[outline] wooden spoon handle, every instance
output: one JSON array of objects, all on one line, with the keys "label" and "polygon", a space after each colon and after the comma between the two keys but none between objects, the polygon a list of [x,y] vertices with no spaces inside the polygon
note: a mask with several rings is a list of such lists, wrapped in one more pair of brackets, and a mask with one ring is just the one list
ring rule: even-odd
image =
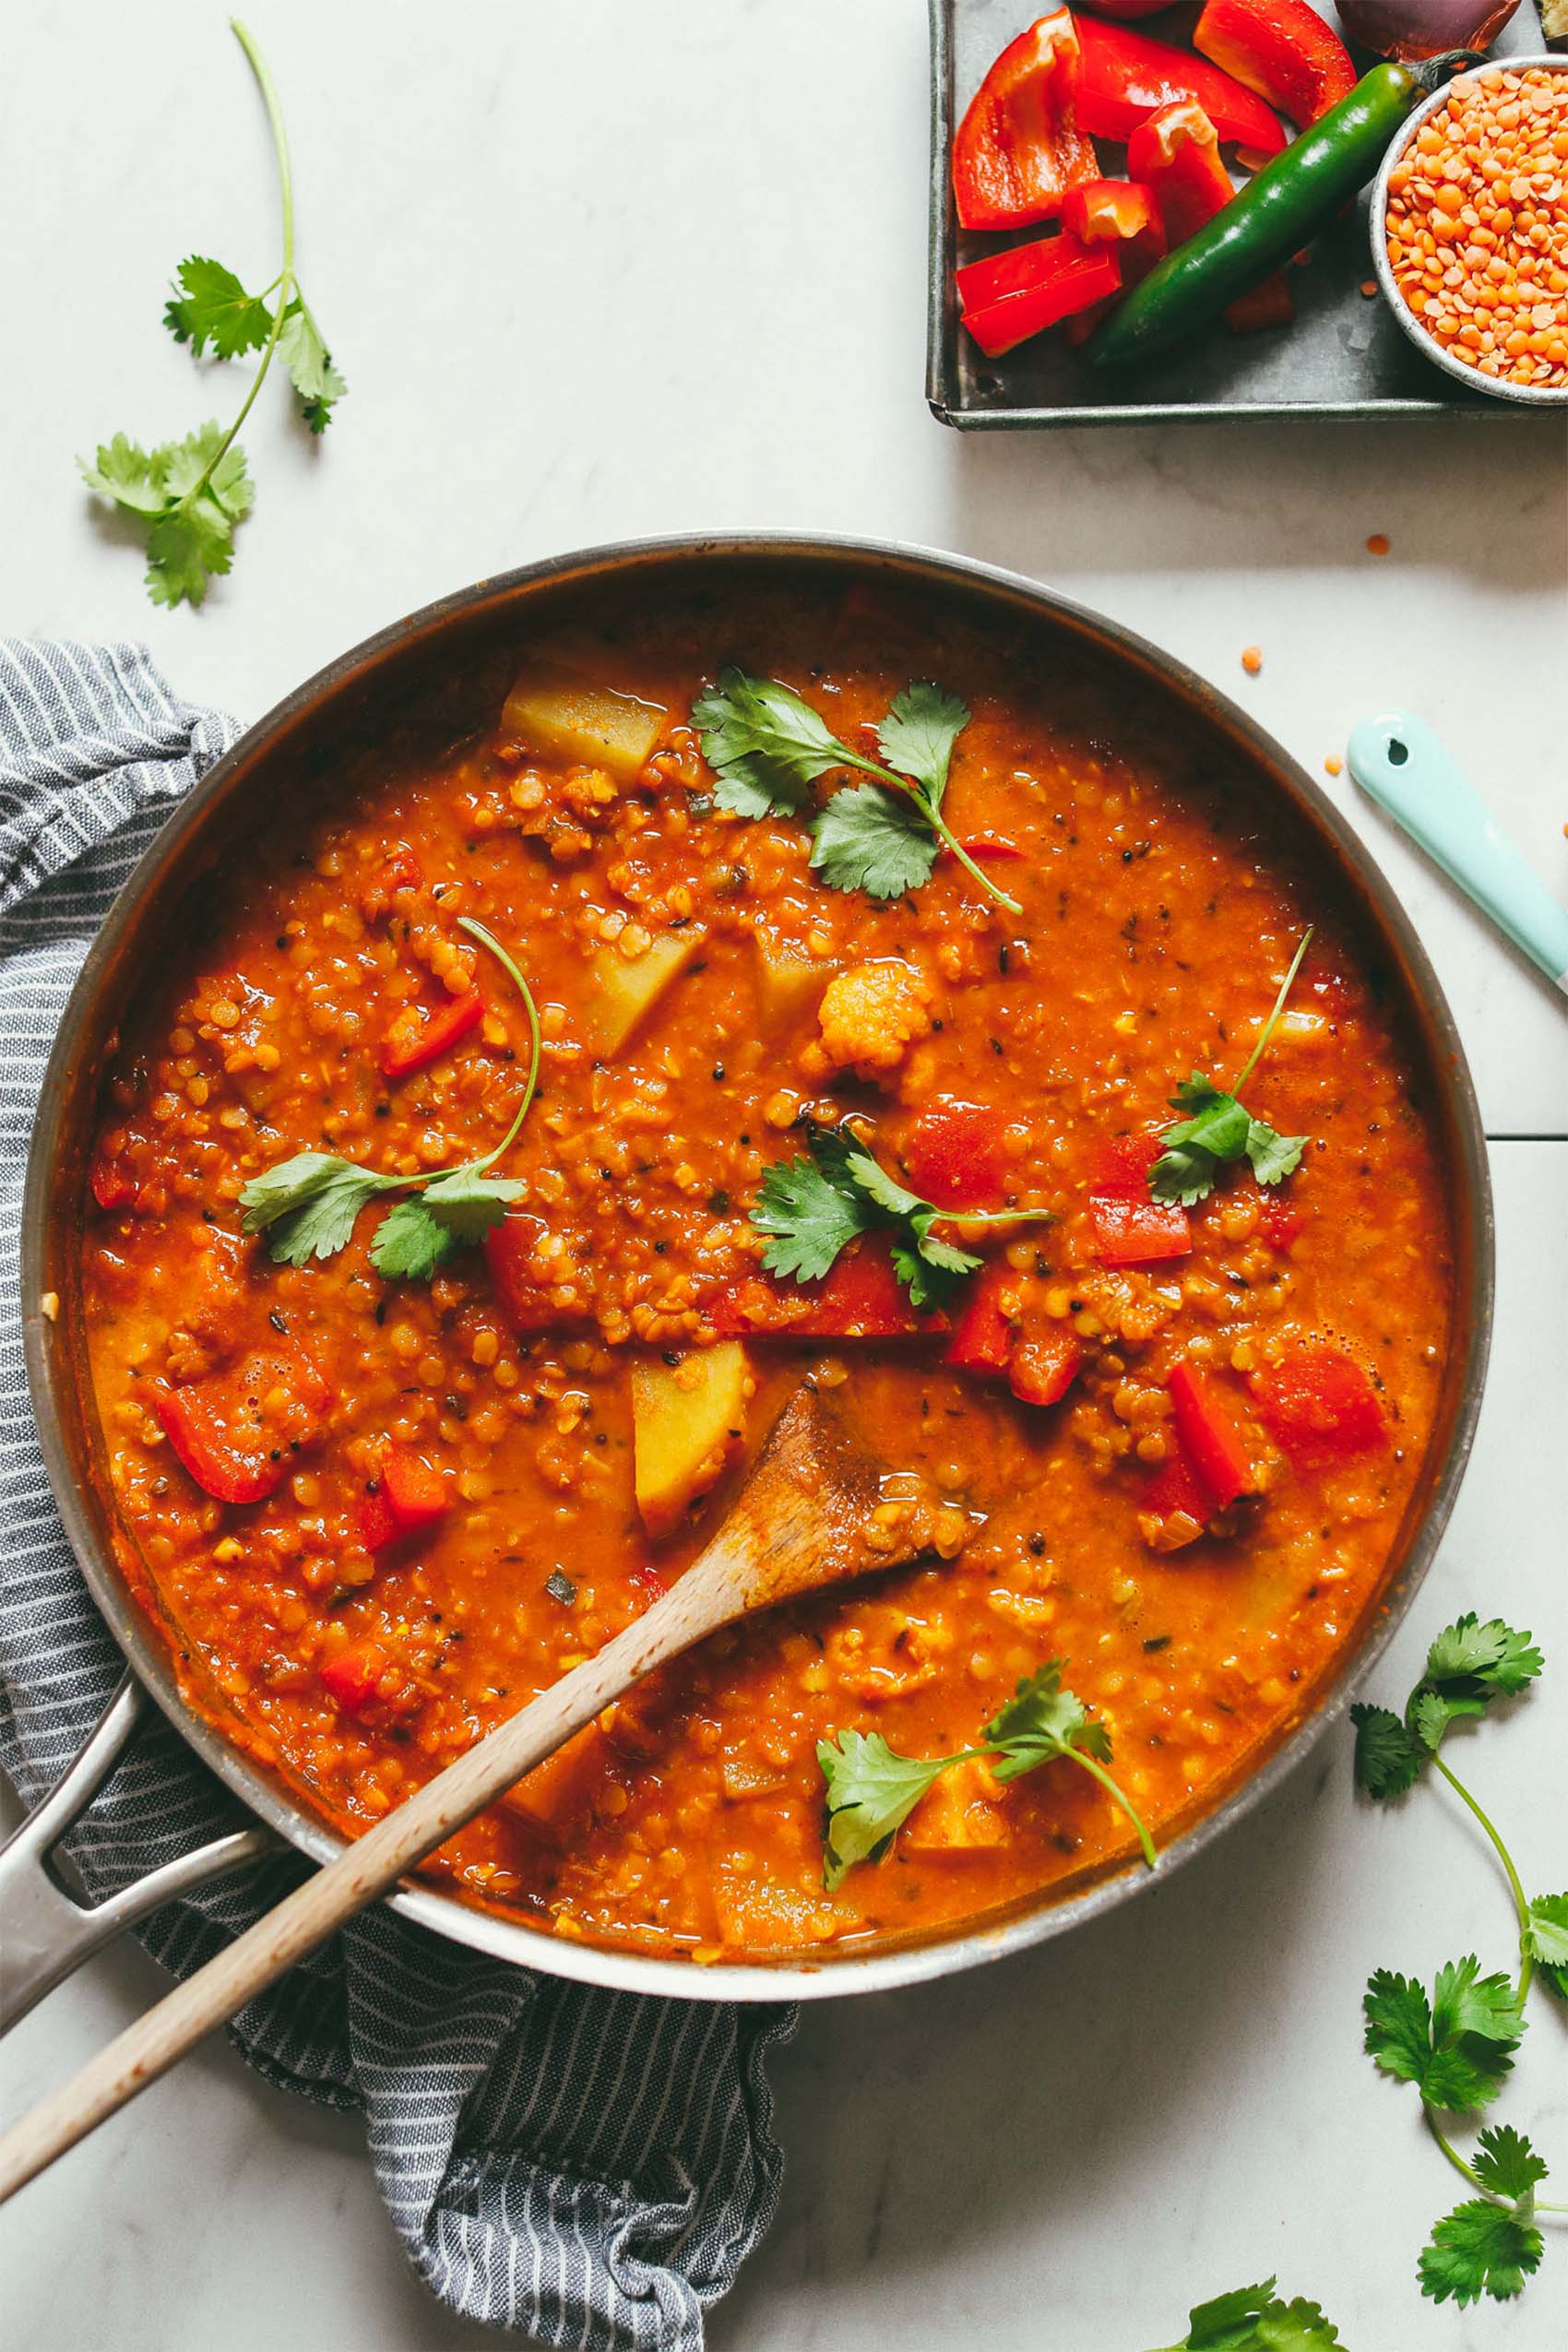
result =
[{"label": "wooden spoon handle", "polygon": [[298,1888],[224,1951],[170,1993],[0,2137],[0,2204],[175,2063],[190,2049],[386,1890],[658,1664],[731,1618],[743,1605],[716,1545],[656,1605],[606,1645],[483,1739]]}]

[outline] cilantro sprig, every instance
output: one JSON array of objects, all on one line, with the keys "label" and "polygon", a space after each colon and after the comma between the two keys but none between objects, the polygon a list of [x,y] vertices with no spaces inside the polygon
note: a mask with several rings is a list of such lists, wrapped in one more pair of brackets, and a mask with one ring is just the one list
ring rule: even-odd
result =
[{"label": "cilantro sprig", "polygon": [[[729,666],[692,707],[705,758],[717,776],[719,804],[747,818],[778,814],[805,817],[814,838],[810,864],[831,887],[892,899],[929,881],[940,848],[948,849],[984,892],[1006,911],[1017,914],[1021,907],[991,880],[950,828],[942,811],[955,743],[972,715],[964,702],[931,683],[910,683],[897,695],[876,732],[885,765],[869,759],[835,736],[816,711],[791,688]],[[809,787],[822,777],[847,766],[873,780],[840,789],[813,814]]]},{"label": "cilantro sprig", "polygon": [[1508,2125],[1487,2126],[1468,2161],[1452,2143],[1441,2118],[1474,2113],[1493,2102],[1504,2085],[1526,2030],[1525,2004],[1535,1974],[1568,2000],[1568,1894],[1527,1899],[1516,1866],[1498,1830],[1439,1752],[1454,1723],[1484,1716],[1496,1700],[1515,1696],[1540,1674],[1544,1661],[1530,1634],[1468,1611],[1438,1634],[1402,1712],[1361,1704],[1350,1710],[1356,1728],[1355,1773],[1359,1787],[1379,1802],[1404,1797],[1431,1768],[1451,1786],[1493,1845],[1514,1897],[1518,1933],[1519,1974],[1484,1973],[1474,1954],[1443,1966],[1430,1992],[1415,1979],[1381,1968],[1370,1978],[1363,2002],[1366,2049],[1381,2071],[1417,2088],[1429,2131],[1448,2162],[1479,2192],[1437,2223],[1417,2265],[1421,2290],[1437,2302],[1513,2298],[1542,2260],[1543,2241],[1535,2215],[1568,2209],[1538,2201],[1535,2192],[1549,2170],[1526,2136]]},{"label": "cilantro sprig", "polygon": [[1163,1150],[1149,1171],[1149,1189],[1154,1199],[1190,1207],[1209,1195],[1221,1166],[1247,1159],[1259,1184],[1276,1186],[1299,1167],[1308,1137],[1284,1136],[1248,1111],[1239,1098],[1272,1038],[1313,934],[1310,926],[1301,941],[1268,1017],[1232,1089],[1224,1091],[1215,1079],[1195,1068],[1170,1098],[1171,1107],[1190,1114],[1163,1132]]},{"label": "cilantro sprig", "polygon": [[826,1784],[826,1814],[824,1837],[824,1883],[835,1892],[850,1868],[884,1858],[896,1833],[936,1780],[960,1762],[984,1758],[1003,1783],[1067,1756],[1102,1784],[1136,1831],[1147,1867],[1157,1868],[1158,1853],[1147,1826],[1107,1769],[1112,1748],[1109,1730],[1062,1681],[1062,1660],[1051,1659],[1017,1683],[1016,1693],[983,1728],[978,1744],[933,1758],[909,1758],[893,1750],[882,1734],[848,1730],[818,1743],[817,1758]]},{"label": "cilantro sprig", "polygon": [[769,1239],[762,1259],[767,1271],[805,1283],[825,1277],[848,1242],[866,1233],[891,1229],[893,1269],[917,1311],[941,1307],[964,1277],[979,1269],[981,1258],[931,1229],[938,1218],[965,1228],[1051,1220],[1054,1212],[1038,1208],[987,1212],[943,1209],[902,1185],[883,1168],[848,1129],[813,1126],[806,1128],[808,1156],[775,1162],[765,1170],[750,1222]]},{"label": "cilantro sprig", "polygon": [[1174,2346],[1161,2348],[1161,2352],[1346,2352],[1336,2329],[1316,2303],[1299,2297],[1287,2302],[1275,2294],[1277,2280],[1272,2276],[1259,2284],[1237,2289],[1190,2310],[1188,2333]]},{"label": "cilantro sprig", "polygon": [[460,916],[457,922],[499,961],[522,997],[531,1036],[530,1062],[524,1091],[506,1134],[490,1152],[469,1162],[425,1175],[386,1174],[337,1156],[306,1150],[253,1178],[239,1194],[246,1233],[267,1233],[273,1261],[299,1266],[332,1257],[347,1244],[361,1210],[378,1194],[408,1193],[382,1221],[371,1249],[372,1262],[386,1279],[427,1280],[447,1259],[479,1241],[525,1190],[519,1182],[490,1177],[486,1172],[514,1143],[535,1096],[541,1051],[540,1031],[533,993],[513,957],[483,923]]},{"label": "cilantro sprig", "polygon": [[261,362],[238,414],[227,431],[212,421],[184,437],[148,449],[121,434],[98,448],[94,463],[77,461],[88,486],[131,517],[144,531],[148,560],[146,586],[155,604],[202,603],[209,578],[232,569],[234,528],[251,509],[255,493],[238,436],[276,355],[288,371],[310,432],[320,434],[348,387],[331,358],[295,274],[291,164],[280,104],[269,69],[247,27],[235,18],[231,24],[255,75],[267,108],[279,172],[282,267],[262,295],[252,295],[226,266],[208,256],[191,255],[178,266],[177,291],[165,305],[164,324],[199,359],[208,350],[222,362],[259,350]]}]

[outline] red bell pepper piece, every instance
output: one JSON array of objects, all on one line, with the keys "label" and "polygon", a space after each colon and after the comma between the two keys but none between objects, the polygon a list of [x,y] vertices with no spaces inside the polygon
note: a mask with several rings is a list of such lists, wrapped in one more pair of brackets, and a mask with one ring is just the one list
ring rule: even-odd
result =
[{"label": "red bell pepper piece", "polygon": [[[1077,122],[1091,136],[1127,143],[1145,118],[1167,106],[1184,100],[1200,103],[1222,139],[1261,155],[1278,153],[1288,142],[1278,117],[1253,91],[1206,60],[1146,35],[1084,17],[1078,20],[1079,55],[1075,99]],[[1128,157],[1128,177],[1140,181],[1145,175]]]},{"label": "red bell pepper piece", "polygon": [[720,1336],[754,1336],[784,1338],[887,1338],[946,1333],[951,1326],[944,1313],[916,1312],[894,1272],[888,1245],[884,1240],[867,1238],[846,1248],[824,1279],[802,1285],[782,1277],[761,1276],[745,1280],[718,1297],[707,1309],[707,1319]]},{"label": "red bell pepper piece", "polygon": [[398,1080],[433,1063],[478,1026],[483,1016],[483,1001],[478,990],[471,989],[462,995],[449,1000],[420,1028],[406,1035],[398,1027],[383,1042],[380,1059],[381,1071],[388,1079]]},{"label": "red bell pepper piece", "polygon": [[[961,837],[960,845],[968,855],[980,862],[1004,862],[1022,859],[1026,853],[1020,846],[1005,837],[985,835]],[[943,851],[944,856],[952,857],[952,851]]]},{"label": "red bell pepper piece", "polygon": [[1292,1461],[1302,1467],[1330,1467],[1386,1443],[1388,1425],[1380,1397],[1364,1370],[1342,1350],[1324,1343],[1297,1348],[1280,1364],[1254,1377],[1253,1384],[1262,1419]]},{"label": "red bell pepper piece", "polygon": [[1099,1192],[1089,1195],[1087,1204],[1097,1259],[1106,1267],[1125,1266],[1177,1257],[1188,1253],[1192,1246],[1190,1220],[1182,1206],[1152,1200],[1146,1192],[1141,1196],[1129,1192]]},{"label": "red bell pepper piece", "polygon": [[1207,0],[1192,35],[1194,47],[1221,69],[1279,109],[1303,130],[1352,90],[1359,75],[1344,44],[1307,0]]},{"label": "red bell pepper piece", "polygon": [[1095,13],[1101,17],[1123,20],[1137,20],[1165,11],[1171,4],[1171,0],[1094,0]]},{"label": "red bell pepper piece", "polygon": [[1218,1383],[1183,1359],[1172,1367],[1168,1383],[1178,1439],[1208,1501],[1210,1513],[1220,1510],[1241,1495],[1255,1491],[1256,1481],[1245,1445],[1229,1403]]},{"label": "red bell pepper piece", "polygon": [[965,311],[962,323],[987,356],[997,357],[1064,318],[1113,296],[1121,288],[1121,269],[1113,246],[1083,247],[1075,239],[1059,234],[1016,249],[1003,258],[1022,263],[1028,255],[1031,281],[980,308]]},{"label": "red bell pepper piece", "polygon": [[[1080,184],[1069,191],[1063,206],[1063,229],[1086,244],[1112,244],[1117,251],[1123,288],[1137,284],[1167,250],[1163,224],[1151,189],[1128,180],[1104,179]],[[1100,306],[1076,315],[1067,324],[1067,339],[1076,348],[1088,340],[1103,313]]]},{"label": "red bell pepper piece", "polygon": [[393,1443],[385,1450],[374,1492],[367,1493],[361,1515],[361,1536],[366,1549],[374,1551],[434,1526],[445,1515],[450,1500],[446,1479],[411,1448]]},{"label": "red bell pepper piece", "polygon": [[584,1323],[591,1318],[587,1304],[564,1311],[553,1301],[532,1270],[537,1245],[548,1229],[543,1220],[525,1211],[511,1212],[485,1233],[482,1248],[493,1285],[512,1329],[521,1336]]},{"label": "red bell pepper piece", "polygon": [[89,1176],[89,1186],[97,1206],[107,1213],[112,1213],[130,1204],[136,1197],[137,1186],[134,1177],[120,1164],[101,1158],[94,1162]]},{"label": "red bell pepper piece", "polygon": [[991,1107],[964,1102],[948,1102],[922,1113],[914,1125],[903,1156],[911,1187],[940,1208],[985,1209],[1000,1206],[1005,1194],[1009,1164],[1004,1143],[1004,1123],[1001,1114]]},{"label": "red bell pepper piece", "polygon": [[1254,333],[1292,324],[1297,314],[1287,273],[1277,269],[1226,306],[1222,315],[1226,326],[1236,334]]},{"label": "red bell pepper piece", "polygon": [[1063,6],[1043,17],[1010,43],[993,62],[964,116],[954,141],[952,176],[957,220],[967,229],[993,230],[1019,227],[1056,216],[1064,189],[1077,180],[1095,177],[1099,168],[1093,147],[1075,119],[1074,95],[1079,59],[1079,40],[1071,11]]},{"label": "red bell pepper piece", "polygon": [[374,1696],[377,1684],[388,1663],[385,1651],[372,1642],[360,1642],[331,1653],[317,1668],[322,1686],[339,1707],[357,1711]]},{"label": "red bell pepper piece", "polygon": [[1014,1345],[1015,1326],[1004,1309],[1002,1299],[1016,1279],[1004,1262],[992,1265],[979,1274],[954,1319],[953,1331],[943,1359],[947,1364],[979,1372],[1001,1372],[1007,1369]]},{"label": "red bell pepper piece", "polygon": [[1043,1320],[1030,1323],[1017,1337],[1009,1364],[1009,1383],[1014,1394],[1023,1402],[1041,1407],[1052,1406],[1063,1398],[1075,1379],[1084,1360],[1084,1349],[1075,1332],[1063,1322]]},{"label": "red bell pepper piece", "polygon": [[[290,1469],[292,1453],[318,1433],[318,1425],[332,1403],[332,1393],[307,1360],[252,1356],[234,1372],[178,1387],[163,1387],[154,1395],[154,1408],[177,1459],[203,1491],[221,1503],[244,1505],[261,1502],[276,1491]],[[281,1405],[264,1413],[262,1405],[281,1391]]]},{"label": "red bell pepper piece", "polygon": [[[1138,1517],[1158,1523],[1155,1529],[1146,1531],[1146,1538],[1158,1550],[1174,1550],[1199,1538],[1214,1509],[1199,1480],[1192,1462],[1178,1440],[1165,1461],[1145,1484],[1138,1501]],[[1173,1531],[1169,1523],[1177,1519],[1189,1524]]]},{"label": "red bell pepper piece", "polygon": [[1193,1246],[1189,1215],[1181,1206],[1155,1201],[1148,1193],[1148,1173],[1164,1146],[1158,1134],[1112,1137],[1100,1156],[1099,1178],[1087,1204],[1097,1258],[1103,1265],[1115,1266],[1149,1263],[1187,1254]]},{"label": "red bell pepper piece", "polygon": [[1137,127],[1128,144],[1128,172],[1153,189],[1170,246],[1184,242],[1230,202],[1235,191],[1220,156],[1216,126],[1201,106],[1191,101],[1182,101],[1162,108]]}]

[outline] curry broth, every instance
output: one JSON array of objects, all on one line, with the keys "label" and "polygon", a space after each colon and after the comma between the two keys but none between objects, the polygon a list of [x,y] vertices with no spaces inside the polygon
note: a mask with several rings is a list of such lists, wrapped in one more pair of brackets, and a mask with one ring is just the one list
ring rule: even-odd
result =
[{"label": "curry broth", "polygon": [[[310,816],[234,860],[211,929],[177,955],[160,1002],[127,1020],[104,1115],[82,1278],[91,1371],[114,1491],[167,1633],[232,1711],[223,1728],[344,1828],[362,1827],[643,1610],[707,1539],[742,1463],[656,1540],[637,1510],[627,1362],[707,1348],[760,1273],[751,1207],[765,1168],[800,1149],[801,1123],[855,1115],[879,1158],[900,1169],[932,1111],[954,1101],[993,1114],[1009,1201],[1050,1207],[1058,1221],[990,1238],[1027,1320],[1070,1333],[1082,1362],[1061,1403],[1022,1403],[1002,1379],[944,1364],[942,1333],[884,1341],[746,1333],[748,1451],[803,1373],[842,1384],[888,1467],[891,1514],[916,1487],[941,1499],[939,1554],[719,1634],[617,1706],[431,1864],[466,1895],[561,1934],[705,1959],[851,1945],[976,1916],[1136,1854],[1125,1820],[1087,1776],[1058,1763],[1000,1789],[979,1765],[960,1766],[915,1811],[885,1859],[823,1890],[821,1738],[854,1727],[916,1755],[959,1748],[1047,1657],[1112,1733],[1116,1777],[1156,1830],[1206,1805],[1304,1705],[1376,1595],[1431,1433],[1449,1331],[1452,1237],[1415,1050],[1392,1016],[1337,886],[1245,782],[1145,723],[1107,679],[921,598],[854,586],[842,598],[787,589],[620,610],[552,634],[549,655],[667,712],[658,748],[635,782],[520,749],[498,726],[505,671],[476,683],[464,741],[442,758],[411,729],[310,780]],[[736,819],[715,805],[689,711],[724,661],[790,683],[853,744],[910,678],[935,678],[971,705],[946,802],[956,830],[1019,851],[994,869],[1023,910],[1006,915],[951,860],[892,905],[821,886],[798,821]],[[421,1282],[384,1282],[369,1261],[378,1206],[339,1256],[293,1269],[240,1231],[239,1190],[260,1170],[309,1148],[416,1173],[489,1150],[522,1094],[528,1025],[504,978],[455,925],[481,918],[528,972],[545,1031],[540,1093],[503,1171],[527,1183],[526,1308],[477,1250]],[[1276,1199],[1232,1169],[1191,1216],[1187,1254],[1123,1268],[1102,1265],[1087,1203],[1118,1149],[1164,1125],[1172,1086],[1195,1066],[1231,1082],[1308,922],[1312,951],[1248,1101],[1308,1151]],[[175,1459],[154,1400],[170,1390],[220,1396],[237,1364],[286,1386],[303,1359],[320,1392],[273,1494],[251,1504],[214,1500]],[[1172,1444],[1168,1374],[1184,1358],[1223,1387],[1245,1430],[1260,1487],[1178,1549],[1152,1544],[1147,1496]],[[1268,1379],[1297,1345],[1328,1341],[1375,1387],[1384,1437],[1344,1459],[1307,1458],[1277,1442],[1262,1408]],[[915,972],[930,1025],[889,1062],[833,1060],[818,1016],[828,982],[869,964]],[[596,1052],[584,1023],[590,956],[640,960],[683,935],[687,958],[618,1051]],[[363,1513],[391,1443],[446,1480],[445,1514],[417,1538],[368,1549]],[[389,1081],[385,1040],[477,983],[483,1021],[428,1066]],[[348,1655],[367,1661],[363,1693],[347,1705],[322,1673]]]}]

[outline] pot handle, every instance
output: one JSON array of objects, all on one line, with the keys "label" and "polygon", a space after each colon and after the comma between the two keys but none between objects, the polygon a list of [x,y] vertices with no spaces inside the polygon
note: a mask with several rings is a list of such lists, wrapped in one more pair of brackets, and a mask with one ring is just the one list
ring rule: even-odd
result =
[{"label": "pot handle", "polygon": [[0,2034],[6,2032],[90,1955],[166,1902],[232,1869],[280,1851],[280,1840],[260,1824],[227,1835],[150,1872],[98,1906],[82,1905],[65,1889],[52,1850],[91,1801],[151,1711],[151,1702],[128,1670],[94,1729],[62,1779],[0,1850],[0,1914],[6,1918],[6,1966],[0,1986]]}]

